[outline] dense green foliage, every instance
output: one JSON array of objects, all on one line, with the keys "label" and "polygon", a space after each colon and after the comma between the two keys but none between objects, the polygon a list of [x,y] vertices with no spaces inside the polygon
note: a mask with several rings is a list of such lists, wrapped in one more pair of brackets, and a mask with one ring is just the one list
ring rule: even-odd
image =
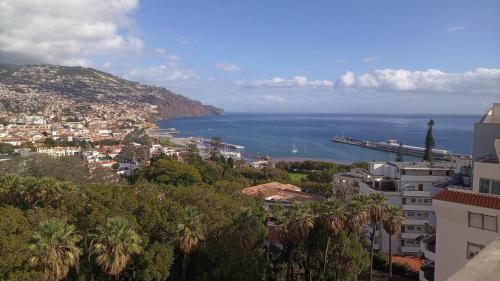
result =
[{"label": "dense green foliage", "polygon": [[[147,280],[188,280],[192,281],[225,280],[357,280],[358,275],[369,267],[369,254],[361,231],[368,221],[372,199],[357,195],[353,201],[345,202],[332,197],[325,202],[295,204],[288,208],[278,207],[272,210],[272,217],[262,208],[260,199],[253,199],[242,194],[240,189],[255,184],[272,181],[291,182],[287,170],[293,168],[281,166],[256,169],[239,165],[214,153],[210,159],[203,161],[192,147],[184,162],[162,157],[155,159],[148,167],[136,171],[128,183],[114,181],[102,176],[95,180],[84,180],[85,176],[92,178],[92,171],[82,170],[72,179],[72,158],[49,161],[52,172],[24,161],[30,168],[25,169],[19,162],[2,171],[12,172],[19,168],[20,175],[2,173],[0,180],[0,280]],[[331,190],[330,172],[347,170],[348,166],[320,163],[309,163],[301,171],[304,185],[324,185],[324,190]],[[64,167],[65,160],[70,168],[68,176],[56,167]],[[269,229],[265,223],[274,220],[276,227]]]},{"label": "dense green foliage", "polygon": [[127,144],[132,143],[136,143],[146,145],[151,143],[150,139],[147,134],[145,128],[140,128],[142,129],[136,129],[125,136],[123,140],[123,143]]},{"label": "dense green foliage", "polygon": [[10,144],[6,143],[0,142],[0,154],[11,153],[14,151],[14,146]]}]

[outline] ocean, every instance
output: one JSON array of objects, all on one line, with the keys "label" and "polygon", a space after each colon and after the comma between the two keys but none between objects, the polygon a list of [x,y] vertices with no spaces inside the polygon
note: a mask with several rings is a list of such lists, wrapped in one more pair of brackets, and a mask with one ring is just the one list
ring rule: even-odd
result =
[{"label": "ocean", "polygon": [[[479,121],[480,116],[462,115],[393,115],[371,114],[275,114],[253,113],[227,113],[222,116],[215,116],[182,118],[159,122],[160,128],[175,128],[181,132],[177,136],[196,136],[209,138],[219,136],[225,142],[246,146],[244,152],[248,154],[268,155],[275,159],[291,160],[296,159],[314,159],[332,161],[339,163],[351,163],[357,161],[379,161],[394,160],[396,155],[392,153],[332,142],[332,138],[336,135],[341,135],[357,139],[377,141],[384,141],[390,139],[395,139],[408,145],[423,146],[427,128],[426,124],[430,118],[434,118],[435,124],[433,133],[436,141],[436,148],[452,150],[454,153],[471,154],[474,123]],[[405,160],[411,161],[420,160],[419,158],[405,155]],[[294,145],[298,152],[292,153]]]}]

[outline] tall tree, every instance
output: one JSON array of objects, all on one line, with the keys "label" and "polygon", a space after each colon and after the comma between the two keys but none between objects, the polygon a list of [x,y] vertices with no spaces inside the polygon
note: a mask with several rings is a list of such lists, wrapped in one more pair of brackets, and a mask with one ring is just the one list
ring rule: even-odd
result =
[{"label": "tall tree", "polygon": [[[368,207],[368,196],[360,194],[357,195],[348,203],[345,224],[345,228],[346,226],[348,236],[352,234],[358,235],[361,233],[368,222],[369,218]],[[344,243],[339,257],[338,265],[335,275],[335,280],[339,280],[340,272],[344,264],[344,257],[346,250],[347,243]]]},{"label": "tall tree", "polygon": [[402,162],[404,161],[403,156],[403,145],[404,144],[400,143],[398,149],[397,156],[395,160],[397,162]]},{"label": "tall tree", "polygon": [[373,262],[374,246],[375,236],[378,224],[381,222],[385,214],[387,207],[387,198],[379,192],[369,194],[369,203],[368,210],[370,219],[372,226],[371,240],[370,251],[370,259],[369,280],[372,281]]},{"label": "tall tree", "polygon": [[294,256],[294,252],[297,246],[307,238],[311,229],[314,227],[314,215],[309,205],[303,203],[294,205],[285,211],[284,215],[280,216],[280,232],[281,243],[288,247],[288,259],[286,281],[294,281],[295,279],[293,263]]},{"label": "tall tree", "polygon": [[261,218],[254,213],[250,208],[244,208],[236,219],[232,228],[232,234],[236,241],[236,245],[239,250],[246,250],[251,248],[255,246],[264,236],[266,232],[266,229]]},{"label": "tall tree", "polygon": [[201,221],[201,216],[197,208],[193,206],[187,206],[184,211],[184,215],[181,222],[178,226],[177,230],[179,237],[179,247],[183,254],[182,267],[182,280],[186,280],[188,256],[195,251],[198,247],[200,243],[204,238],[204,233]]},{"label": "tall tree", "polygon": [[79,235],[75,233],[75,227],[72,225],[68,225],[64,222],[59,220],[50,220],[40,224],[37,230],[28,242],[28,247],[31,252],[31,257],[28,261],[32,267],[39,269],[44,273],[45,280],[50,281],[57,281],[66,278],[71,268],[79,266],[79,257],[83,251],[76,245],[81,239]]},{"label": "tall tree", "polygon": [[433,135],[433,130],[434,122],[431,118],[427,124],[428,127],[426,136],[425,141],[425,149],[424,156],[423,160],[425,161],[432,162],[433,160],[432,150],[435,146],[435,141]]},{"label": "tall tree", "polygon": [[404,218],[401,210],[394,206],[388,206],[386,210],[385,216],[383,220],[383,225],[385,230],[389,236],[389,267],[388,280],[391,281],[392,277],[392,236],[399,232],[404,221]]},{"label": "tall tree", "polygon": [[142,242],[140,237],[133,229],[128,220],[118,217],[109,218],[105,224],[97,228],[97,233],[96,237],[91,244],[91,254],[97,255],[96,262],[106,274],[112,275],[118,280],[120,274],[124,270],[131,260],[133,255],[142,252]]},{"label": "tall tree", "polygon": [[342,204],[336,199],[330,199],[324,204],[324,208],[321,213],[320,218],[323,227],[327,234],[327,241],[324,252],[323,259],[322,278],[324,281],[325,277],[327,264],[328,253],[331,241],[331,236],[337,234],[344,227],[345,215],[345,211]]}]

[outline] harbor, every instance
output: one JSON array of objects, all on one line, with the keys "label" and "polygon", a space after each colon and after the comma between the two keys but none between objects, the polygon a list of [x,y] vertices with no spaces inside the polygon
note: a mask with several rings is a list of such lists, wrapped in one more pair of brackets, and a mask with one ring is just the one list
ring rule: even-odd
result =
[{"label": "harbor", "polygon": [[[389,140],[381,142],[372,141],[366,140],[359,140],[348,137],[340,136],[335,136],[332,140],[332,142],[352,145],[366,148],[384,151],[397,153],[400,148],[400,143],[396,140]],[[423,157],[425,152],[425,148],[421,147],[406,145],[401,145],[402,151],[403,154],[408,155]],[[439,149],[432,149],[433,159],[437,160],[446,161],[450,161],[453,155],[452,151]]]}]

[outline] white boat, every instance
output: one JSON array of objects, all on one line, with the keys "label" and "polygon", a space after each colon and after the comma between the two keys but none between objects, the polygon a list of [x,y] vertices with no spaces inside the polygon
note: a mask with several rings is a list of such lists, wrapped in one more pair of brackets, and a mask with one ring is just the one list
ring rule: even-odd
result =
[{"label": "white boat", "polygon": [[297,153],[298,151],[297,147],[296,149],[295,140],[293,146],[291,153],[292,152],[293,153]]}]

